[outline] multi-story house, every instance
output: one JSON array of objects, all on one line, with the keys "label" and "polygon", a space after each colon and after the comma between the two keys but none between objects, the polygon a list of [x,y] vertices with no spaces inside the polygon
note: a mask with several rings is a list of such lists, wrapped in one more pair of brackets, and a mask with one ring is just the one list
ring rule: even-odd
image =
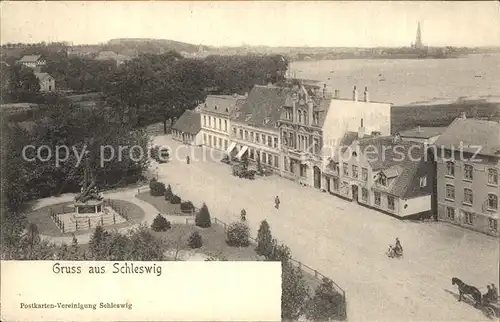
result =
[{"label": "multi-story house", "polygon": [[278,122],[280,119],[282,108],[285,105],[290,89],[284,87],[255,85],[244,102],[234,110],[232,117],[230,138],[233,144],[225,152],[232,153],[236,152],[236,157],[240,158],[247,155],[249,162],[256,162],[260,160],[261,165],[278,173],[280,170],[281,161]]},{"label": "multi-story house", "polygon": [[363,124],[361,124],[358,135],[347,134],[342,140],[346,145],[342,150],[339,157],[329,162],[328,168],[333,173],[331,185],[328,186],[331,193],[356,202],[362,205],[373,208],[400,218],[431,216],[431,205],[432,183],[434,179],[434,170],[433,161],[426,158],[426,148],[423,143],[403,141],[397,136],[383,136],[375,135],[365,138]]},{"label": "multi-story house", "polygon": [[172,138],[185,144],[190,145],[201,146],[202,144],[201,127],[200,114],[194,111],[190,110],[186,110],[181,116],[175,123],[172,127]]},{"label": "multi-story house", "polygon": [[237,106],[243,103],[245,99],[245,96],[233,95],[208,95],[204,103],[200,105],[201,129],[203,140],[203,145],[220,150],[227,151],[230,145],[231,114]]},{"label": "multi-story house", "polygon": [[53,77],[47,73],[41,73],[35,72],[34,74],[38,80],[39,82],[40,88],[40,92],[50,92],[55,91],[55,81]]},{"label": "multi-story house", "polygon": [[311,87],[300,86],[292,90],[284,108],[279,124],[283,153],[283,162],[282,175],[294,179],[302,184],[315,187],[327,191],[331,189],[332,179],[336,172],[332,167],[331,161],[340,153],[340,146],[346,143],[342,141],[345,136],[350,137],[352,131],[357,136],[358,127],[361,119],[372,126],[363,129],[368,133],[375,132],[381,135],[390,135],[390,120],[391,104],[371,102],[366,87],[363,100],[358,100],[358,90],[354,87],[352,99],[341,99],[338,89],[333,96],[326,91],[326,85],[320,92],[320,88],[315,86]]},{"label": "multi-story house", "polygon": [[43,67],[45,67],[46,63],[46,60],[40,55],[26,55],[21,58],[18,62],[20,64],[27,67],[34,69],[35,72],[41,72]]},{"label": "multi-story house", "polygon": [[464,114],[459,118],[457,118],[437,140],[433,146],[437,165],[437,207],[439,220],[446,221],[464,227],[491,235],[499,236],[498,223],[499,219],[498,204],[498,199],[500,195],[499,181],[500,163],[500,126],[499,122],[471,119],[466,119]]}]

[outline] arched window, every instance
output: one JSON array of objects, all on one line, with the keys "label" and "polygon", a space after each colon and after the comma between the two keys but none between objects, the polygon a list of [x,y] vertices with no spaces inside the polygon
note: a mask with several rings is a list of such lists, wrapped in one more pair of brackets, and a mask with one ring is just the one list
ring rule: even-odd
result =
[{"label": "arched window", "polygon": [[454,169],[455,169],[454,167],[454,163],[450,161],[446,163],[446,175],[449,176],[454,177],[455,172]]}]

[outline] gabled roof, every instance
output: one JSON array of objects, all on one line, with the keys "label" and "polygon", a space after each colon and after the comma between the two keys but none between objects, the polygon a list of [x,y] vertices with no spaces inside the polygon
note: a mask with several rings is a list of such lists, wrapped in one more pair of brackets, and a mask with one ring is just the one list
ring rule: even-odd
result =
[{"label": "gabled roof", "polygon": [[40,80],[38,81],[43,81],[43,80],[52,78],[53,77],[49,75],[51,74],[45,73],[39,73],[35,72],[34,75]]},{"label": "gabled roof", "polygon": [[38,61],[41,57],[41,55],[25,55],[27,56],[23,56],[19,61],[20,63],[27,62],[34,62]]},{"label": "gabled roof", "polygon": [[472,119],[466,119],[456,118],[447,129],[436,141],[434,145],[438,147],[459,150],[475,154],[479,145],[481,148],[478,154],[499,157],[500,157],[500,123],[491,121]]},{"label": "gabled roof", "polygon": [[399,133],[401,137],[406,137],[427,139],[433,137],[439,136],[440,135],[446,131],[447,127],[418,127],[413,129],[400,132]]},{"label": "gabled roof", "polygon": [[[281,87],[255,85],[242,105],[237,107],[233,115],[234,121],[243,123],[260,128],[275,129],[275,124],[280,118],[283,107],[287,98],[287,94],[290,93],[290,89]],[[250,115],[250,118],[246,117]]]},{"label": "gabled roof", "polygon": [[233,111],[236,105],[239,100],[245,100],[245,96],[233,95],[208,95],[205,101],[201,106],[202,111],[206,111],[225,115],[229,116]]},{"label": "gabled roof", "polygon": [[179,131],[190,134],[196,135],[201,129],[201,118],[200,114],[190,110],[186,110],[176,122],[172,128]]}]

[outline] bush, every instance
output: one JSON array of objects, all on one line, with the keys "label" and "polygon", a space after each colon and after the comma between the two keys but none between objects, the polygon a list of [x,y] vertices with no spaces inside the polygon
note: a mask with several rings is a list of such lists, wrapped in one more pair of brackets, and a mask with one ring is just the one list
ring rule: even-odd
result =
[{"label": "bush", "polygon": [[173,204],[180,204],[181,202],[181,198],[179,196],[175,195],[174,195],[170,198],[170,202]]},{"label": "bush", "polygon": [[272,245],[271,250],[266,259],[270,261],[280,261],[283,263],[287,263],[291,257],[291,252],[288,246],[287,246],[283,244],[279,245],[277,241],[274,238],[272,241]]},{"label": "bush", "polygon": [[208,208],[205,203],[204,203],[201,208],[196,215],[195,220],[195,222],[196,226],[200,227],[205,228],[211,227],[211,221],[210,214]]},{"label": "bush", "polygon": [[188,246],[193,249],[198,248],[199,248],[203,245],[202,240],[202,238],[198,231],[194,231],[189,237],[188,242]]},{"label": "bush", "polygon": [[340,320],[343,316],[343,312],[342,308],[343,302],[343,296],[335,290],[333,286],[333,282],[327,278],[323,278],[322,283],[316,288],[314,296],[309,300],[307,301],[306,308],[306,315],[309,320],[324,321],[331,319]]},{"label": "bush", "polygon": [[227,230],[226,235],[226,241],[228,245],[233,246],[241,247],[245,247],[249,245],[249,229],[247,225],[242,222],[235,222],[230,224]]},{"label": "bush", "polygon": [[154,184],[158,181],[157,180],[156,178],[152,178],[149,183],[149,188],[152,189]]},{"label": "bush", "polygon": [[165,200],[170,201],[170,200],[173,195],[172,190],[170,185],[169,184],[165,191],[164,196],[165,196]]},{"label": "bush", "polygon": [[190,212],[194,209],[194,205],[189,201],[184,201],[186,202],[181,202],[180,207],[181,211],[186,212]]},{"label": "bush", "polygon": [[270,227],[266,220],[263,220],[260,225],[257,236],[257,246],[255,250],[257,254],[264,256],[267,258],[271,255],[273,247],[273,241],[271,232]]},{"label": "bush", "polygon": [[[298,268],[294,267],[291,263],[282,263],[282,287],[281,310],[281,314],[282,320],[288,321],[289,320],[296,320],[301,316],[302,316],[305,310],[306,301],[309,295],[309,291],[304,280],[302,271]],[[327,321],[325,320],[317,320],[320,321]]]},{"label": "bush", "polygon": [[151,228],[152,230],[157,232],[160,231],[166,231],[169,229],[171,229],[171,223],[164,217],[160,214],[158,214],[153,221]]},{"label": "bush", "polygon": [[163,196],[166,190],[165,188],[165,184],[161,182],[156,181],[152,181],[150,184],[150,195],[153,196]]}]

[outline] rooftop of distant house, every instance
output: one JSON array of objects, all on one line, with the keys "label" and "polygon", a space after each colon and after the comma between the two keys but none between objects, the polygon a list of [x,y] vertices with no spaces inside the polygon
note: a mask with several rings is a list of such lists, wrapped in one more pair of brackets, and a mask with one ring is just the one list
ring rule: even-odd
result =
[{"label": "rooftop of distant house", "polygon": [[41,59],[41,55],[24,55],[19,61],[20,63],[29,62],[35,62]]},{"label": "rooftop of distant house", "polygon": [[453,98],[435,98],[431,100],[423,101],[419,101],[407,104],[406,104],[400,106],[427,106],[442,105],[461,104],[484,103],[500,103],[500,95],[484,95],[480,96],[474,96],[460,97],[455,99]]},{"label": "rooftop of distant house", "polygon": [[500,157],[500,123],[495,121],[472,119],[456,118],[447,129],[436,141],[434,145],[442,148],[459,150],[473,154],[477,153],[481,155]]},{"label": "rooftop of distant house", "polygon": [[445,132],[447,128],[448,127],[424,127],[418,126],[418,127],[408,130],[399,132],[399,135],[404,138],[417,138],[426,139],[438,136]]},{"label": "rooftop of distant house", "polygon": [[194,111],[190,110],[186,110],[181,116],[175,123],[172,128],[175,130],[190,134],[195,135],[201,130],[201,118],[200,114]]},{"label": "rooftop of distant house", "polygon": [[43,72],[40,73],[36,72],[34,74],[40,81],[44,81],[43,80],[52,78],[52,76],[50,74]]}]

